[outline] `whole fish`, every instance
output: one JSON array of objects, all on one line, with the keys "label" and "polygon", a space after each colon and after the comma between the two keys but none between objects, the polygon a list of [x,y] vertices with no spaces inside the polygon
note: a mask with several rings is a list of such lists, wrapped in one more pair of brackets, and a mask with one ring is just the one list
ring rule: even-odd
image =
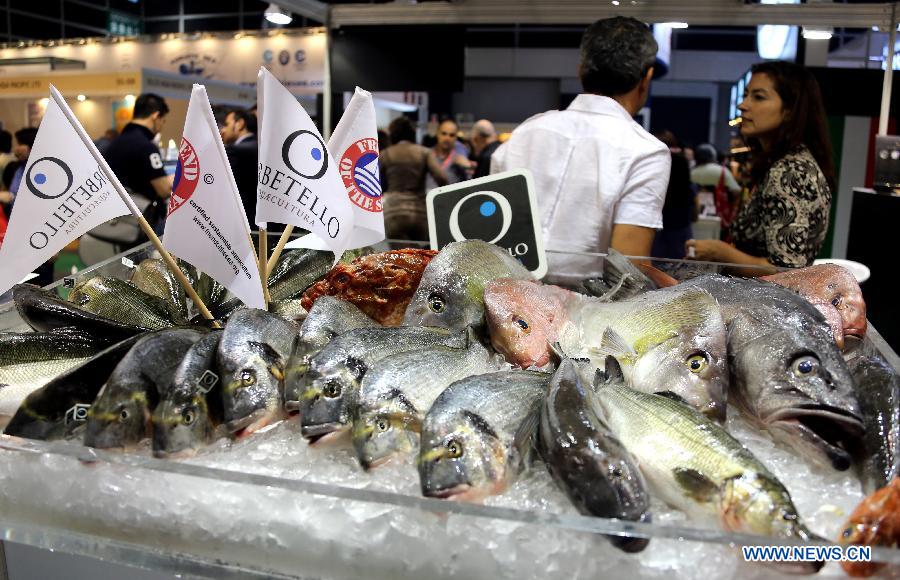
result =
[{"label": "whole fish", "polygon": [[291,355],[299,329],[297,325],[278,316],[259,309],[240,309],[230,317],[218,346],[217,360],[223,395],[224,419],[228,432],[240,435],[248,435],[271,423],[280,416],[285,366]]},{"label": "whole fish", "polygon": [[404,316],[403,324],[443,327],[460,330],[470,326],[480,328],[484,323],[484,288],[489,281],[499,278],[515,278],[529,280],[533,278],[528,270],[501,248],[480,240],[468,240],[447,244],[427,266]]},{"label": "whole fish", "polygon": [[729,399],[759,426],[770,431],[773,437],[793,447],[802,455],[838,470],[849,469],[851,462],[850,449],[857,445],[863,433],[859,404],[854,393],[852,377],[820,313],[807,301],[792,291],[774,284],[752,280],[728,278],[716,275],[704,275],[680,284],[675,288],[703,288],[715,297],[727,327],[729,366],[732,378]]},{"label": "whole fish", "polygon": [[856,279],[848,269],[834,264],[820,264],[794,270],[790,270],[760,278],[795,291],[812,304],[820,311],[829,323],[836,344],[843,351],[845,338],[852,337],[859,339],[864,337],[867,328],[866,307],[862,292]]},{"label": "whole fish", "polygon": [[13,289],[13,298],[19,315],[36,332],[49,332],[59,328],[72,327],[77,328],[79,332],[90,336],[100,344],[114,344],[142,332],[140,328],[103,317],[80,308],[71,302],[59,298],[56,293],[28,284],[18,284]]},{"label": "whole fish", "polygon": [[104,347],[91,337],[71,328],[65,328],[46,333],[0,333],[0,419],[3,423],[14,414],[22,401],[31,393],[44,385],[54,378],[86,361]]},{"label": "whole fish", "polygon": [[566,305],[578,299],[573,292],[551,285],[544,285],[537,281],[502,278],[488,282],[484,290],[485,317],[492,345],[509,363],[525,368],[546,366],[551,360],[551,345],[559,341],[560,332],[570,321]]},{"label": "whole fish", "polygon": [[308,369],[311,358],[317,354],[336,336],[357,328],[377,327],[378,323],[367,316],[353,304],[331,296],[321,296],[315,301],[301,326],[296,346],[286,369],[284,394],[285,408],[288,412],[295,412],[299,410],[302,380]]},{"label": "whole fish", "polygon": [[69,300],[85,310],[144,330],[154,330],[186,323],[175,307],[165,300],[148,294],[138,289],[130,283],[114,278],[97,276],[76,284],[69,296]]},{"label": "whole fish", "polygon": [[473,376],[453,383],[436,399],[424,420],[418,462],[421,489],[424,496],[469,501],[478,501],[489,495],[500,493],[524,470],[533,449],[541,405],[546,395],[551,374],[528,371],[506,371]]},{"label": "whole fish", "polygon": [[[636,459],[650,487],[665,502],[691,515],[717,519],[727,531],[801,540],[817,539],[803,524],[788,492],[775,476],[744,447],[721,427],[687,406],[661,395],[643,393],[625,386],[615,361],[610,360],[607,381],[598,387],[596,400],[599,411],[612,431]],[[793,571],[811,573],[818,571],[825,562],[793,563]]]},{"label": "whole fish", "polygon": [[555,286],[520,280],[497,280],[485,290],[487,317],[492,343],[497,350],[505,354],[509,362],[525,367],[547,364],[551,354],[550,345],[558,341],[564,354],[576,358],[590,357],[595,368],[602,368],[606,355],[614,355],[623,366],[629,386],[645,392],[672,391],[696,408],[722,423],[725,419],[728,376],[725,326],[715,300],[710,294],[700,289],[679,287],[643,293],[624,301],[606,302],[577,294]]},{"label": "whole fish", "polygon": [[353,443],[361,466],[367,470],[383,463],[395,455],[409,453],[417,449],[419,435],[425,415],[435,400],[451,383],[469,376],[500,370],[491,353],[472,335],[468,348],[456,348],[440,345],[435,345],[416,350],[399,353],[386,358],[364,376],[360,388],[358,408],[353,420]]},{"label": "whole fish", "polygon": [[131,275],[130,281],[137,288],[151,295],[156,296],[167,301],[174,307],[181,319],[188,320],[189,316],[187,304],[187,297],[184,290],[178,280],[161,259],[149,258],[139,263]]},{"label": "whole fish", "polygon": [[[538,440],[538,449],[555,481],[582,514],[633,521],[651,522],[650,499],[645,482],[632,456],[597,413],[590,369],[588,380],[583,377],[575,362],[565,358],[557,369],[550,384],[549,392],[542,406]],[[650,543],[647,538],[609,536],[610,543],[626,552],[640,552]]]},{"label": "whole fish", "polygon": [[849,360],[848,366],[855,385],[855,394],[859,404],[861,416],[865,427],[865,432],[860,449],[856,450],[854,459],[866,494],[885,486],[900,474],[900,376],[866,338],[860,345],[856,356]]},{"label": "whole fish", "polygon": [[[330,270],[333,262],[333,254],[329,252],[316,250],[301,249],[285,251],[269,274],[268,281],[269,294],[272,301],[279,301],[300,298],[302,294],[308,287],[321,278]],[[244,306],[242,301],[235,297],[223,302],[212,312],[216,318],[223,319],[228,318],[233,313]]]},{"label": "whole fish", "polygon": [[164,457],[175,455],[186,456],[214,440],[218,427],[223,423],[223,408],[221,382],[216,371],[216,353],[223,331],[213,331],[198,340],[189,348],[175,372],[171,383],[165,391],[152,416],[153,432],[153,452],[155,456]]},{"label": "whole fish", "polygon": [[4,430],[5,434],[34,439],[45,440],[62,439],[76,436],[79,428],[83,428],[87,417],[87,411],[95,399],[101,387],[121,360],[142,335],[134,335],[101,351],[90,358],[53,379],[26,397]]},{"label": "whole fish", "polygon": [[340,263],[330,270],[323,279],[310,286],[303,294],[303,306],[309,310],[318,298],[326,295],[335,296],[353,304],[380,324],[387,326],[398,326],[402,322],[405,311],[419,283],[425,268],[437,252],[433,250],[407,248],[359,257],[348,263]]},{"label": "whole fish", "polygon": [[462,348],[467,345],[467,333],[427,327],[375,327],[354,329],[340,335],[334,339],[321,351],[311,359],[309,370],[303,378],[300,390],[301,433],[313,443],[332,433],[336,435],[348,429],[358,401],[357,397],[361,380],[380,361],[394,354],[440,344]]},{"label": "whole fish", "polygon": [[139,339],[118,364],[108,378],[88,411],[83,443],[89,447],[129,449],[151,435],[151,415],[164,390],[170,383],[174,373],[188,349],[206,333],[200,330],[180,328],[162,330],[148,334]]},{"label": "whole fish", "polygon": [[[894,478],[885,486],[872,493],[861,502],[849,517],[838,540],[840,544],[849,545],[882,546],[896,548],[900,543],[900,479]],[[882,563],[860,561],[858,562],[841,562],[841,566],[848,575],[854,577],[865,577],[874,575],[886,566]]]}]

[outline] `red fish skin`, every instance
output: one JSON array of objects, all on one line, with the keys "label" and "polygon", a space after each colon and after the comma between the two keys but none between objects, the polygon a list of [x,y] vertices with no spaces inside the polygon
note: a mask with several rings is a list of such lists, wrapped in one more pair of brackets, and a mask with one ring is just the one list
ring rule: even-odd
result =
[{"label": "red fish skin", "polygon": [[[872,493],[859,504],[847,521],[837,542],[846,545],[859,545],[896,547],[900,538],[900,478],[895,478],[886,486]],[[869,562],[841,562],[841,566],[848,575],[854,577],[867,577],[873,575],[883,568],[885,564]]]},{"label": "red fish skin", "polygon": [[399,326],[412,296],[419,284],[423,271],[438,251],[412,248],[395,250],[360,257],[347,264],[338,264],[321,280],[312,285],[301,297],[301,305],[309,311],[317,298],[324,295],[330,295],[354,304],[363,312],[384,326]]}]

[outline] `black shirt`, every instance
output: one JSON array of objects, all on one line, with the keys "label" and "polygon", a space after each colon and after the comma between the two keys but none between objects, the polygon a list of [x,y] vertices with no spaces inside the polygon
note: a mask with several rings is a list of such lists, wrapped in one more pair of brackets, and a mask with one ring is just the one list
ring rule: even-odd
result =
[{"label": "black shirt", "polygon": [[118,137],[112,141],[105,153],[104,157],[112,170],[125,187],[150,200],[157,200],[157,194],[150,181],[166,175],[160,151],[152,141],[154,135],[149,129],[134,123],[129,123]]},{"label": "black shirt", "polygon": [[493,141],[484,147],[480,154],[471,158],[478,164],[474,172],[473,178],[477,178],[486,176],[490,174],[491,157],[496,150],[501,145],[501,141]]}]

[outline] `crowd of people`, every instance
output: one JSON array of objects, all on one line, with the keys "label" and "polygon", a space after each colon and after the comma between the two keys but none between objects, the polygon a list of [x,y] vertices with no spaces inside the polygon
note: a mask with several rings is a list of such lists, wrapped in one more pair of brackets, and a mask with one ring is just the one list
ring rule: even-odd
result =
[{"label": "crowd of people", "polygon": [[[407,116],[398,116],[380,135],[380,175],[387,238],[405,240],[428,240],[425,194],[433,188],[523,167],[533,175],[545,246],[555,251],[549,268],[559,276],[591,274],[597,260],[587,255],[613,248],[627,255],[698,259],[736,264],[737,273],[759,275],[768,267],[801,267],[811,264],[825,241],[835,180],[821,92],[812,74],[800,65],[786,62],[765,62],[755,65],[741,105],[740,132],[750,152],[742,163],[706,143],[690,148],[668,130],[652,135],[633,119],[648,100],[656,68],[657,44],[648,26],[632,18],[617,17],[594,22],[584,33],[580,50],[579,76],[583,90],[566,109],[538,114],[519,125],[502,145],[492,122],[479,119],[464,137],[454,119],[446,119],[436,125],[436,134],[427,136],[429,147],[417,143],[416,127]],[[96,141],[109,164],[158,232],[162,232],[166,202],[173,185],[173,173],[166,170],[156,138],[166,121],[169,108],[162,97],[146,93],[135,100],[133,120],[118,133],[108,132]],[[215,108],[220,131],[248,218],[255,216],[258,144],[256,109]],[[0,130],[1,219],[10,215],[37,129],[25,128],[14,134]],[[94,242],[113,254],[142,241],[136,224],[125,219],[99,227],[86,236],[88,254]],[[698,239],[693,230],[699,216],[717,216],[721,234],[718,238]]]}]

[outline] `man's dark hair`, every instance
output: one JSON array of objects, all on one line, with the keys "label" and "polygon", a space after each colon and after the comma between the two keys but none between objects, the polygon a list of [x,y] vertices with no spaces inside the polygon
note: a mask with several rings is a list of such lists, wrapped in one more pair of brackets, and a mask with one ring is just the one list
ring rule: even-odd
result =
[{"label": "man's dark hair", "polygon": [[12,134],[4,129],[0,131],[0,153],[11,153],[12,149]]},{"label": "man's dark hair", "polygon": [[15,134],[16,141],[21,145],[26,145],[31,148],[34,144],[38,129],[29,127],[18,130]]},{"label": "man's dark hair", "polygon": [[695,158],[697,165],[702,165],[710,163],[717,163],[719,156],[718,152],[714,146],[707,143],[705,143],[698,146],[695,151]]},{"label": "man's dark hair", "polygon": [[649,28],[638,20],[628,17],[614,17],[596,21],[586,29],[581,42],[580,78],[585,92],[613,97],[627,93],[635,88],[655,62],[658,45]]},{"label": "man's dark hair", "polygon": [[138,96],[134,106],[133,119],[145,119],[149,117],[154,113],[159,112],[160,117],[164,117],[170,111],[164,99],[160,96],[152,93],[145,93]]},{"label": "man's dark hair", "polygon": [[390,137],[391,144],[396,144],[402,141],[406,140],[414,143],[416,138],[415,128],[410,119],[404,116],[400,116],[392,121],[389,125],[388,130]]},{"label": "man's dark hair", "polygon": [[244,122],[246,129],[253,134],[257,134],[257,117],[252,113],[244,109],[236,109],[228,112],[234,116],[234,121],[236,122],[240,120]]}]

